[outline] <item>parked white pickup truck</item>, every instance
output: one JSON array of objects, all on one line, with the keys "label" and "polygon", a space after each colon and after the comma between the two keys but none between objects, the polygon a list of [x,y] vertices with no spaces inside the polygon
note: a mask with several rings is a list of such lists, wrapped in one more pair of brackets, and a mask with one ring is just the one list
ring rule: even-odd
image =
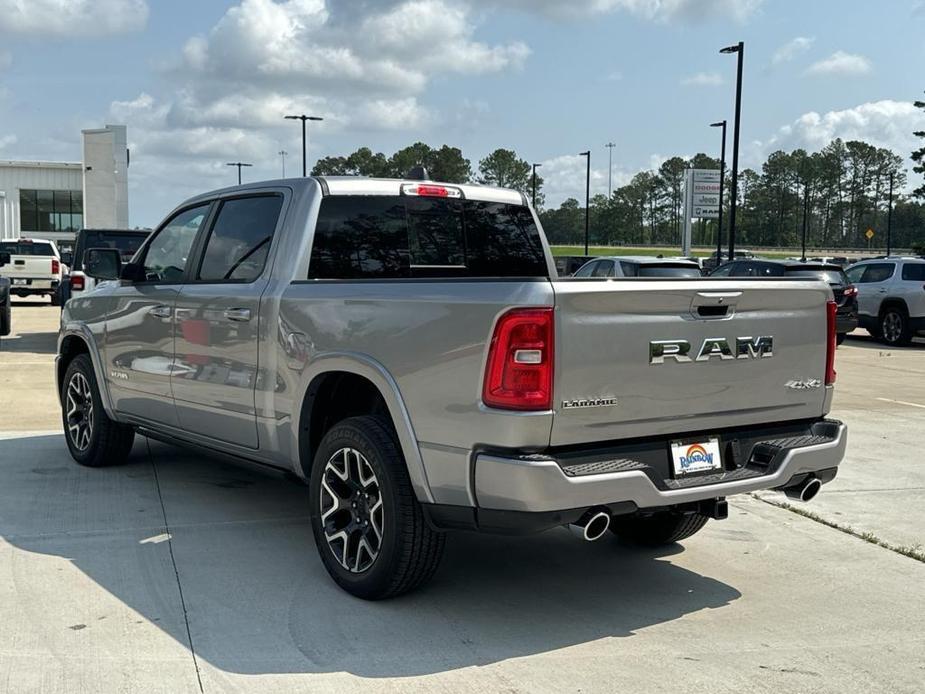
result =
[{"label": "parked white pickup truck", "polygon": [[0,275],[9,279],[11,283],[10,291],[12,295],[22,297],[38,295],[45,295],[51,297],[53,306],[58,304],[57,289],[67,269],[61,261],[60,254],[54,242],[48,239],[23,239],[0,242],[0,253],[8,253],[11,261],[0,269]]}]

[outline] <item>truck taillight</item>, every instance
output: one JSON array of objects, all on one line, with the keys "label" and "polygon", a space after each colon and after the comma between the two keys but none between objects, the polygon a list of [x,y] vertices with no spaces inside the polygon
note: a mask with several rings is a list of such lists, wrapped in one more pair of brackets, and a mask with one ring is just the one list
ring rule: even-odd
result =
[{"label": "truck taillight", "polygon": [[70,275],[70,286],[71,290],[83,291],[85,286],[85,279],[83,275],[75,275]]},{"label": "truck taillight", "polygon": [[526,308],[511,310],[501,316],[496,323],[490,346],[483,387],[482,398],[485,405],[496,408],[526,411],[539,411],[551,409],[554,360],[554,316],[552,308]]},{"label": "truck taillight", "polygon": [[51,273],[56,276],[60,270],[60,264],[58,260],[53,258],[51,261]]},{"label": "truck taillight", "polygon": [[849,287],[844,290],[844,297],[848,298],[856,296],[858,293],[857,287]]},{"label": "truck taillight", "polygon": [[833,301],[828,301],[826,309],[827,329],[827,349],[826,354],[825,385],[833,385],[836,379],[835,363],[836,341],[836,322],[837,304]]}]

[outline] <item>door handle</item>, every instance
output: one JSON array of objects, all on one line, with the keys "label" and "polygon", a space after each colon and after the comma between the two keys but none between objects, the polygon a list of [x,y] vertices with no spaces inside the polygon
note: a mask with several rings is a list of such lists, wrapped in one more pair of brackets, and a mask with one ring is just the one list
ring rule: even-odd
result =
[{"label": "door handle", "polygon": [[159,305],[154,307],[150,310],[150,314],[155,317],[160,318],[170,318],[172,312],[171,307],[164,305]]},{"label": "door handle", "polygon": [[229,320],[239,322],[248,322],[251,318],[251,310],[246,308],[231,308],[224,311],[224,317]]}]

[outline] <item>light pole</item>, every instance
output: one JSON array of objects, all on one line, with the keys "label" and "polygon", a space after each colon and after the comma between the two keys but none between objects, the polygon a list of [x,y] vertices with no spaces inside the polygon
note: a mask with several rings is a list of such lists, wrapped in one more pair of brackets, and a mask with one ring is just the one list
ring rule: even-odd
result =
[{"label": "light pole", "polygon": [[286,115],[284,119],[301,120],[302,126],[302,173],[303,177],[307,176],[306,127],[306,121],[322,121],[323,117],[310,116],[303,114],[298,115]]},{"label": "light pole", "polygon": [[241,172],[242,167],[249,167],[254,166],[250,163],[236,162],[233,163],[227,163],[227,166],[233,166],[237,167],[238,185],[241,185],[242,181]]},{"label": "light pole", "polygon": [[725,156],[726,136],[727,122],[725,119],[719,122],[712,123],[710,127],[722,127],[720,186],[719,191],[719,207],[717,225],[717,232],[716,239],[717,243],[716,266],[718,267],[721,261],[722,251],[722,229],[724,192],[725,170]]},{"label": "light pole", "polygon": [[282,178],[286,178],[285,169],[285,158],[289,153],[286,151],[281,149],[278,153],[281,159]]},{"label": "light pole", "polygon": [[888,258],[891,254],[891,244],[892,222],[893,201],[894,179],[895,174],[891,171],[890,175],[889,192],[889,202],[887,226],[887,235],[886,254]]},{"label": "light pole", "polygon": [[590,150],[579,154],[587,158],[586,181],[586,196],[585,219],[585,226],[584,247],[585,251],[584,255],[588,257],[589,251],[589,226],[590,196],[590,163],[591,154]]},{"label": "light pole", "polygon": [[612,142],[608,142],[605,146],[609,151],[608,179],[608,200],[612,195],[612,156],[613,148],[616,147],[616,144]]},{"label": "light pole", "polygon": [[802,252],[801,259],[804,263],[806,259],[807,229],[808,217],[809,191],[809,186],[808,182],[804,182],[804,200],[803,209],[802,232]]},{"label": "light pole", "polygon": [[725,54],[737,53],[737,68],[735,114],[733,144],[732,197],[730,211],[729,249],[729,261],[734,260],[736,227],[736,215],[738,180],[738,163],[740,132],[741,100],[744,52],[744,42],[740,41],[738,44],[721,49],[720,53]]},{"label": "light pole", "polygon": [[537,182],[537,176],[536,171],[538,167],[542,166],[542,164],[534,163],[532,166],[532,200],[533,208],[536,209]]}]

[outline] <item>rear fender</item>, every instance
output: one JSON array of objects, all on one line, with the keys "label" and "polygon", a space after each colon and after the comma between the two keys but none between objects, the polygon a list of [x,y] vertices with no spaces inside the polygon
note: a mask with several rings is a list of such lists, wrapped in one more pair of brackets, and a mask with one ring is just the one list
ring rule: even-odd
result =
[{"label": "rear fender", "polygon": [[[315,378],[326,373],[339,371],[352,373],[365,378],[375,385],[381,394],[391,416],[413,488],[419,501],[433,504],[434,499],[429,485],[420,451],[410,417],[396,382],[382,364],[363,354],[342,352],[324,354],[313,359],[302,374],[298,403],[304,402],[309,386]],[[294,413],[295,424],[291,429],[290,451],[292,451],[292,469],[302,475],[300,456],[299,436],[302,428],[302,407]]]}]

